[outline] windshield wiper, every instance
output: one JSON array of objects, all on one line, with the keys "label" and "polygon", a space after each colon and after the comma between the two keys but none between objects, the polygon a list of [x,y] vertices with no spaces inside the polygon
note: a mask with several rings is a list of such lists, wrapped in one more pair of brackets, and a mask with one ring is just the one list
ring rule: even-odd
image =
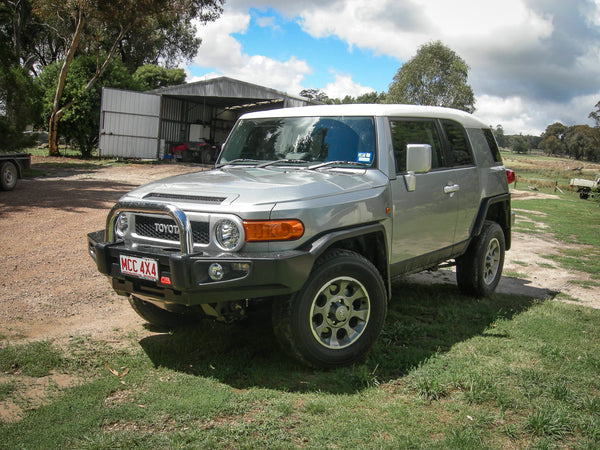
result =
[{"label": "windshield wiper", "polygon": [[329,161],[321,163],[311,166],[308,167],[309,170],[313,170],[317,169],[334,165],[350,165],[364,167],[370,167],[370,164],[366,163],[350,161],[337,160],[335,161]]},{"label": "windshield wiper", "polygon": [[299,159],[280,159],[282,160],[277,160],[271,161],[258,165],[257,168],[262,168],[267,167],[271,165],[275,165],[281,163],[285,164],[292,163],[290,164],[301,163],[306,163],[310,162],[305,160]]},{"label": "windshield wiper", "polygon": [[228,165],[233,165],[239,163],[251,163],[256,164],[262,161],[258,160],[252,159],[238,158],[238,159],[234,159],[230,161],[217,165],[216,168],[220,168],[225,166]]}]

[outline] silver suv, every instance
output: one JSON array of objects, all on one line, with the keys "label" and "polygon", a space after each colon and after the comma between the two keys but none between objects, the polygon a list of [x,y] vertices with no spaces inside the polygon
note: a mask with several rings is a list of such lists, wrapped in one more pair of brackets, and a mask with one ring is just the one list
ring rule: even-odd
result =
[{"label": "silver suv", "polygon": [[306,364],[317,367],[347,366],[363,356],[376,340],[384,324],[393,278],[455,261],[459,288],[465,293],[479,297],[493,293],[501,277],[505,250],[510,248],[512,219],[507,174],[490,128],[467,113],[443,108],[400,105],[344,105],[281,109],[243,115],[233,127],[213,170],[169,178],[137,188],[121,198],[108,215],[105,230],[88,234],[89,250],[100,271],[109,277],[116,293],[127,296],[134,310],[148,322],[166,327],[207,316],[226,322],[245,317],[248,306],[265,299],[270,300],[275,333],[283,348]]}]

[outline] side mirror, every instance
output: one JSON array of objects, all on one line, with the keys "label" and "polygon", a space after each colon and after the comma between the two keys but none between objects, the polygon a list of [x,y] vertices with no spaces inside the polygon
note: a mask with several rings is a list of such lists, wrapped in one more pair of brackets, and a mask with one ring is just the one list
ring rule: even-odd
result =
[{"label": "side mirror", "polygon": [[432,149],[430,145],[426,144],[407,144],[407,171],[415,173],[425,173],[431,171],[432,159]]},{"label": "side mirror", "polygon": [[431,170],[432,162],[432,150],[431,145],[425,144],[407,144],[407,173],[404,175],[406,183],[407,189],[410,192],[415,191],[416,187],[416,173],[426,173]]}]

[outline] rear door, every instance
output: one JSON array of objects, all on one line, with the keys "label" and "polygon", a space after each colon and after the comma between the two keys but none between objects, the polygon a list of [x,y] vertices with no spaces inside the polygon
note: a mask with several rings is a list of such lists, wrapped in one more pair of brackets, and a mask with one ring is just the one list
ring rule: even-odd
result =
[{"label": "rear door", "polygon": [[462,125],[454,121],[448,120],[440,120],[441,126],[445,137],[446,149],[446,158],[451,176],[448,183],[456,187],[455,195],[457,202],[457,218],[455,235],[453,239],[455,243],[465,242],[470,236],[473,224],[477,213],[481,198],[479,172],[474,161],[473,152],[466,132]]}]

